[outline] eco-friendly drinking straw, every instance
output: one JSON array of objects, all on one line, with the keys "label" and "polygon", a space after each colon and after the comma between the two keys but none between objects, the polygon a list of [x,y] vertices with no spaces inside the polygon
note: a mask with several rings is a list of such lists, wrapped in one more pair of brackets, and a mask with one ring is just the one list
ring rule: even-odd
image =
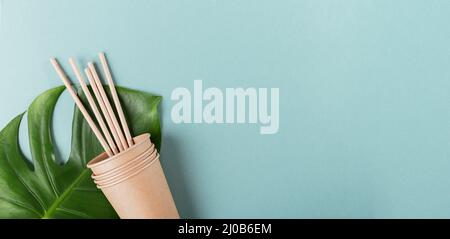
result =
[{"label": "eco-friendly drinking straw", "polygon": [[53,66],[66,87],[67,88],[75,103],[86,120],[88,124],[93,131],[95,135],[106,152],[110,157],[114,155],[113,154],[107,143],[103,137],[101,133],[96,126],[94,122],[86,110],[81,101],[78,97],[71,84],[64,72],[55,58],[51,58],[50,61]]},{"label": "eco-friendly drinking straw", "polygon": [[121,143],[125,150],[126,149],[128,148],[128,145],[126,140],[123,134],[121,129],[114,112],[105,92],[102,84],[96,71],[94,64],[90,62],[89,61],[88,66],[95,81],[105,104],[108,112],[111,118],[115,128],[117,132]]},{"label": "eco-friendly drinking straw", "polygon": [[120,121],[126,137],[129,146],[132,146],[134,143],[128,127],[124,113],[117,93],[115,87],[109,67],[104,53],[100,51],[99,56],[103,69],[105,75],[107,80],[115,106],[119,116]]},{"label": "eco-friendly drinking straw", "polygon": [[98,88],[93,76],[92,73],[89,68],[85,68],[85,73],[89,81],[95,96],[105,119],[114,139],[119,151],[123,151],[124,149],[120,141],[119,137],[109,114],[106,107]]},{"label": "eco-friendly drinking straw", "polygon": [[112,138],[97,106],[94,99],[91,94],[79,69],[76,63],[73,58],[69,58],[69,62],[79,82],[93,112],[99,124],[103,134],[105,136],[110,148],[111,148],[114,154],[118,154],[118,150]]}]

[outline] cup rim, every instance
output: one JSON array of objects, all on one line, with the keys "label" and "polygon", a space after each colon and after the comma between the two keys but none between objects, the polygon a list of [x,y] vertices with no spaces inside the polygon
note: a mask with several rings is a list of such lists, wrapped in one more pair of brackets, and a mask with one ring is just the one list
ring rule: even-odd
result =
[{"label": "cup rim", "polygon": [[111,182],[113,182],[127,175],[133,173],[131,172],[137,171],[142,167],[154,160],[155,156],[154,158],[148,158],[129,168],[120,173],[111,176],[111,177],[103,179],[94,179],[94,182],[98,185],[103,185],[108,184]]},{"label": "cup rim", "polygon": [[100,189],[102,189],[114,186],[127,180],[137,175],[143,171],[145,169],[152,165],[157,161],[159,161],[159,154],[157,154],[157,156],[152,160],[148,163],[143,166],[139,169],[128,174],[104,185],[99,185],[94,181],[96,183],[96,187]]},{"label": "cup rim", "polygon": [[[139,142],[137,143],[125,150],[117,154],[112,156],[113,157],[108,157],[104,159],[102,159],[98,156],[104,155],[106,153],[103,153],[99,155],[90,161],[88,162],[86,166],[89,168],[93,168],[107,163],[110,162],[115,159],[122,156],[139,145],[140,145],[146,142],[148,138],[149,140],[150,138],[150,133],[144,133],[133,138],[133,142]],[[144,140],[140,141],[138,141],[142,138]]]},{"label": "cup rim", "polygon": [[114,169],[103,174],[97,175],[93,174],[92,173],[91,178],[98,181],[109,180],[109,178],[114,177],[115,177],[124,173],[124,171],[127,172],[130,170],[135,168],[136,166],[141,165],[149,159],[151,160],[156,157],[157,150],[154,148],[148,150],[143,154],[142,154],[134,159],[129,161],[125,164],[120,167]]}]

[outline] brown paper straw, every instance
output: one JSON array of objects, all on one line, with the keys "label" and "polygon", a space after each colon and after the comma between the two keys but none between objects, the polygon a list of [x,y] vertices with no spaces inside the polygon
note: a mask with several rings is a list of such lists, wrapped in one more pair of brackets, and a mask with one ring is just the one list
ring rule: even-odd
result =
[{"label": "brown paper straw", "polygon": [[98,54],[103,68],[104,73],[108,82],[108,83],[114,103],[119,116],[120,121],[129,145],[130,146],[134,145],[132,137],[130,133],[122,107],[117,93],[115,87],[109,67],[104,53],[102,52]]},{"label": "brown paper straw", "polygon": [[102,97],[96,84],[93,76],[92,73],[89,68],[85,68],[85,73],[88,79],[93,90],[95,96],[105,119],[107,124],[108,125],[119,151],[123,151],[124,149],[120,141],[119,137],[109,114],[106,107]]},{"label": "brown paper straw", "polygon": [[113,154],[107,143],[103,137],[101,133],[96,126],[94,122],[83,105],[81,101],[78,97],[71,84],[64,72],[55,58],[51,58],[50,61],[53,66],[66,87],[67,88],[75,103],[86,120],[88,124],[92,130],[102,146],[108,155],[108,156],[112,156]]},{"label": "brown paper straw", "polygon": [[87,64],[89,68],[95,81],[106,106],[108,112],[111,118],[115,128],[117,132],[121,143],[124,148],[125,149],[129,148],[126,140],[123,134],[114,112],[105,92],[102,84],[96,71],[94,64],[91,62]]},{"label": "brown paper straw", "polygon": [[110,148],[111,148],[114,154],[118,154],[118,150],[112,138],[97,106],[94,99],[91,94],[79,69],[76,63],[73,58],[69,58],[69,62],[80,84],[85,95],[88,100],[90,106],[93,111],[98,123],[99,123],[101,129],[104,136],[105,136]]}]

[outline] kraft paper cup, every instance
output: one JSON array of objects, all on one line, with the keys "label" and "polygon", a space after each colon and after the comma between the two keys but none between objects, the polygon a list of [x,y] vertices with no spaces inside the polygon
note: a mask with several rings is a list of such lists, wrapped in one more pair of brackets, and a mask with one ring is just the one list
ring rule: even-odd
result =
[{"label": "kraft paper cup", "polygon": [[110,184],[96,187],[101,189],[119,216],[124,219],[139,218],[159,218],[163,219],[168,218],[178,219],[179,215],[174,202],[158,157],[152,161],[152,162],[133,173]]},{"label": "kraft paper cup", "polygon": [[114,174],[109,175],[100,179],[94,179],[95,183],[100,186],[105,185],[121,180],[129,175],[138,173],[141,169],[149,165],[155,159],[160,156],[155,153],[155,154],[148,155],[145,159],[141,160],[135,164],[120,171]]},{"label": "kraft paper cup", "polygon": [[115,210],[120,218],[180,218],[159,160],[159,155],[153,144],[151,143],[149,134],[143,134],[134,138],[135,144],[123,152],[108,158],[106,153],[101,154],[89,162],[87,166],[93,171],[93,175],[94,181],[104,194]]},{"label": "kraft paper cup", "polygon": [[87,166],[89,168],[93,171],[94,175],[100,175],[114,169],[119,167],[129,161],[134,159],[145,152],[147,150],[153,146],[150,140],[150,134],[146,133],[133,138],[135,143],[132,147],[130,147],[124,151],[109,158],[106,152],[99,155],[88,163]]},{"label": "kraft paper cup", "polygon": [[154,144],[153,143],[152,147],[142,154],[134,159],[127,162],[121,166],[102,174],[98,175],[92,174],[93,175],[91,177],[95,180],[100,181],[113,177],[117,176],[117,175],[127,171],[131,168],[132,168],[143,163],[147,159],[156,157],[157,151],[154,146]]}]

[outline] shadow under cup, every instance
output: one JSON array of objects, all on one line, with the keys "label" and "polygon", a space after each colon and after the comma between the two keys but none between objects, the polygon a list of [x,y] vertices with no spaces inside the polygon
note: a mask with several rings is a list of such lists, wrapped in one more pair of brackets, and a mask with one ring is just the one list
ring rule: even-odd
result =
[{"label": "shadow under cup", "polygon": [[90,161],[87,165],[93,172],[94,181],[102,191],[118,214],[120,218],[180,218],[159,160],[159,155],[154,145],[150,140],[150,134],[146,133],[138,136],[134,138],[135,144],[126,150],[118,154],[108,158],[107,154],[103,153]]}]

